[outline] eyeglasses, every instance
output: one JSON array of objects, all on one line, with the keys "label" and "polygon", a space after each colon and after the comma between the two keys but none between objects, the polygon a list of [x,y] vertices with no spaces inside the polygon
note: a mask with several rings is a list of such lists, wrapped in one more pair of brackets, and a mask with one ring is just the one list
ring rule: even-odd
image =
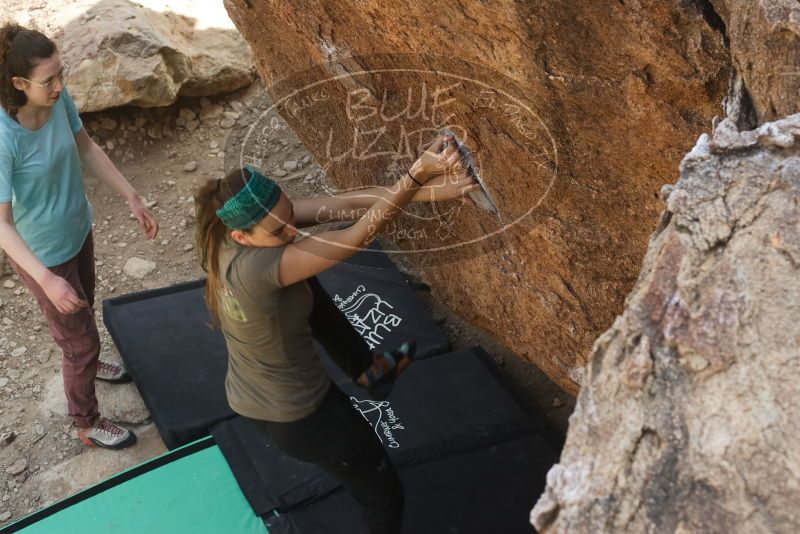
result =
[{"label": "eyeglasses", "polygon": [[70,66],[65,64],[56,76],[48,82],[44,83],[39,83],[19,76],[19,78],[37,87],[47,90],[51,90],[54,83],[57,79],[63,83],[70,70]]}]

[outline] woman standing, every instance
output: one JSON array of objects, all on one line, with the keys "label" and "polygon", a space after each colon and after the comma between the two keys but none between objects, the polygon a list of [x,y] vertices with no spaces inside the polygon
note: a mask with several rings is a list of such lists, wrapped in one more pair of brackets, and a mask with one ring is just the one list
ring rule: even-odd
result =
[{"label": "woman standing", "polygon": [[12,23],[0,27],[0,199],[0,246],[7,254],[13,267],[37,300],[56,343],[63,350],[62,371],[69,412],[83,444],[119,450],[136,442],[132,432],[100,416],[94,382],[95,378],[115,382],[125,381],[128,377],[122,365],[99,361],[100,341],[93,312],[95,275],[92,229],[92,210],[85,193],[81,163],[124,197],[149,239],[156,238],[158,224],[137,193],[85,131],[77,110],[64,84],[66,70],[54,42],[41,33]]},{"label": "woman standing", "polygon": [[[334,305],[332,314],[319,313],[325,305],[332,306],[313,277],[367,246],[410,200],[455,200],[478,187],[459,165],[460,155],[454,146],[441,150],[448,140],[441,136],[392,187],[363,190],[350,194],[290,201],[277,184],[251,167],[237,170],[221,180],[210,180],[196,193],[198,246],[208,278],[206,295],[208,304],[225,337],[230,358],[225,388],[231,408],[249,420],[281,450],[299,460],[315,463],[340,480],[360,504],[371,533],[400,533],[403,505],[403,487],[377,435],[342,392],[331,382],[312,344],[311,329],[343,370],[375,396],[385,397],[391,384],[413,358],[413,343],[405,343],[396,351],[373,356]],[[321,233],[294,243],[298,227],[316,225],[325,211],[324,221],[341,220],[336,214],[364,214],[349,228]]]}]

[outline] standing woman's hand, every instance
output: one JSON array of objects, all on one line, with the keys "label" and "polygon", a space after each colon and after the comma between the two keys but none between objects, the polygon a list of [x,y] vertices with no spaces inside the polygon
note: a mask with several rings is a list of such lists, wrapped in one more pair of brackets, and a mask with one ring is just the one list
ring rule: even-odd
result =
[{"label": "standing woman's hand", "polygon": [[138,221],[148,239],[152,240],[156,237],[159,229],[159,225],[157,220],[138,195],[137,195],[128,202],[129,208]]},{"label": "standing woman's hand", "polygon": [[76,312],[82,308],[89,306],[88,302],[80,298],[75,290],[66,279],[47,270],[47,275],[39,283],[48,298],[60,313],[65,314],[71,314]]}]

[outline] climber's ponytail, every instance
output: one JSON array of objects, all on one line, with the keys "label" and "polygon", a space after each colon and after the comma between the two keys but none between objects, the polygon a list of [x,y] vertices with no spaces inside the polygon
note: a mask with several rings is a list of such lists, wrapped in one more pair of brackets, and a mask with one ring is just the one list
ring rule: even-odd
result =
[{"label": "climber's ponytail", "polygon": [[52,56],[56,51],[56,46],[54,42],[39,31],[27,29],[17,24],[10,22],[0,26],[0,104],[9,114],[14,115],[28,101],[25,93],[15,88],[12,83],[12,78],[16,76],[26,78],[39,62]]},{"label": "climber's ponytail", "polygon": [[218,216],[216,212],[223,207],[226,201],[233,197],[243,189],[246,184],[248,173],[243,169],[235,169],[221,179],[210,179],[197,190],[194,196],[196,205],[196,240],[202,269],[207,273],[206,294],[207,305],[216,325],[219,321],[219,294],[222,287],[219,264],[220,252],[227,234],[232,230],[226,227]]}]

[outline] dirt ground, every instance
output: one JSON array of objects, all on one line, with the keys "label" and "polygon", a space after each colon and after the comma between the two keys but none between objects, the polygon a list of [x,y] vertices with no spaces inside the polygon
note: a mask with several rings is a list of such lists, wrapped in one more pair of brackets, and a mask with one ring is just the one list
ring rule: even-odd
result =
[{"label": "dirt ground", "polygon": [[[222,175],[226,144],[234,122],[244,120],[265,102],[263,91],[257,82],[252,87],[219,98],[182,100],[170,107],[155,109],[121,108],[83,116],[85,127],[152,207],[162,226],[155,242],[145,240],[123,201],[94,177],[86,176],[87,193],[94,209],[97,276],[96,315],[105,352],[115,359],[113,344],[102,322],[101,300],[131,292],[169,285],[202,277],[193,244],[194,226],[193,189],[207,179]],[[101,411],[133,428],[140,438],[137,445],[120,453],[86,448],[79,443],[70,427],[60,382],[60,356],[34,300],[14,274],[0,278],[0,501],[0,527],[165,450],[133,385],[98,385]],[[536,409],[552,423],[556,439],[563,438],[574,401],[528,362],[519,359],[485,333],[465,323],[445,307],[412,273],[408,273],[415,289],[457,349],[481,343],[508,372]],[[267,154],[265,169],[278,179],[290,196],[321,194],[324,174],[288,127],[276,129],[264,148]],[[155,270],[141,279],[127,274],[123,266],[133,257],[155,262]]]}]

